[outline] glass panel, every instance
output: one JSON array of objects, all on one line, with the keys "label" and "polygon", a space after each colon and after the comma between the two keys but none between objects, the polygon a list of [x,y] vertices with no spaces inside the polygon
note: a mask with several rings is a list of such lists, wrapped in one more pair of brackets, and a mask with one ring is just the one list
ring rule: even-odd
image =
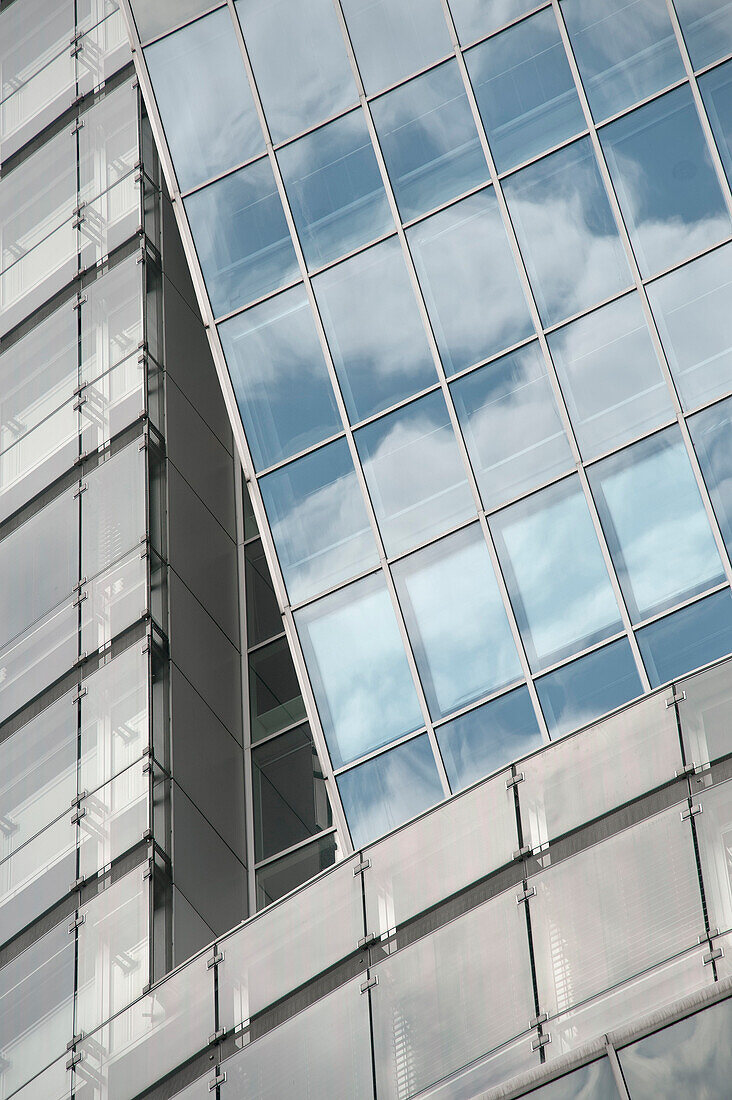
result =
[{"label": "glass panel", "polygon": [[492,33],[513,20],[523,15],[533,7],[537,6],[536,0],[449,0],[449,5],[462,45],[468,44],[478,38]]},{"label": "glass panel", "polygon": [[727,54],[732,52],[732,4],[727,0],[675,0],[675,5],[688,50],[695,68],[700,68]]},{"label": "glass panel", "polygon": [[578,481],[572,477],[493,516],[491,523],[509,594],[532,668],[539,669],[607,637],[621,629],[621,619],[587,505]]},{"label": "glass panel", "polygon": [[732,601],[729,590],[725,589],[676,612],[669,616],[637,632],[637,636],[642,656],[653,688],[732,652]]},{"label": "glass panel", "polygon": [[[732,181],[732,64],[728,62],[702,77],[699,84],[719,151],[724,165],[728,180]],[[729,12],[732,16],[732,7]]]},{"label": "glass panel", "polygon": [[95,577],[132,548],[141,544],[146,534],[145,498],[146,450],[140,448],[139,441],[134,441],[91,472],[85,482],[87,487],[82,496],[82,528],[81,563],[82,575],[87,578]]},{"label": "glass panel", "polygon": [[277,155],[308,268],[317,268],[393,229],[393,222],[363,113],[356,110],[282,148]]},{"label": "glass panel", "polygon": [[[89,453],[102,447],[120,431],[140,418],[146,406],[145,387],[146,380],[144,364],[137,355],[133,355],[111,369],[94,382],[87,384],[81,395],[80,402],[81,448],[84,453]],[[150,364],[148,377],[150,392],[155,391],[155,368]]]},{"label": "glass panel", "polygon": [[0,270],[5,270],[45,239],[64,222],[69,222],[77,202],[76,157],[76,143],[68,128],[44,144],[31,156],[5,175],[0,182],[0,223],[3,227],[0,254]]},{"label": "glass panel", "polygon": [[79,155],[79,199],[85,203],[109,190],[123,178],[134,172],[138,162],[137,90],[130,81],[115,90],[107,93],[83,116],[84,125],[78,130]]},{"label": "glass panel", "polygon": [[605,460],[590,470],[589,474],[600,517],[632,621],[636,622],[664,610],[724,580],[720,559],[692,470],[678,429],[671,428]]},{"label": "glass panel", "polygon": [[137,763],[94,793],[86,796],[80,804],[84,813],[79,824],[79,874],[87,878],[141,841],[149,826],[149,779],[141,763]]},{"label": "glass panel", "polygon": [[138,548],[132,551],[89,583],[84,590],[85,598],[82,604],[81,643],[82,651],[91,652],[102,647],[124,629],[144,616],[148,608],[148,571],[146,553]]},{"label": "glass panel", "polygon": [[518,842],[513,791],[506,788],[506,772],[467,793],[444,804],[435,813],[427,815],[367,850],[365,854],[371,861],[368,877],[364,878],[367,930],[382,935],[500,867],[511,862]]},{"label": "glass panel", "polygon": [[19,258],[0,275],[0,333],[6,332],[47,302],[51,296],[77,275],[78,267],[78,232],[70,218],[36,244],[32,244],[26,251],[21,244]]},{"label": "glass panel", "polygon": [[156,0],[153,6],[146,0],[132,0],[133,12],[142,41],[146,41],[168,31],[172,28],[193,18],[214,4],[216,0]]},{"label": "glass panel", "polygon": [[594,1100],[617,1100],[619,1094],[608,1058],[595,1062],[527,1094],[527,1100],[586,1100],[590,1097]]},{"label": "glass panel", "polygon": [[130,46],[124,21],[119,9],[109,11],[112,3],[103,3],[89,16],[77,16],[77,27],[85,27],[93,18],[102,20],[87,32],[80,41],[81,48],[77,57],[77,86],[79,94],[86,94],[99,86],[111,77],[131,59]]},{"label": "glass panel", "polygon": [[371,103],[371,111],[402,219],[407,221],[487,181],[489,174],[457,64],[451,61],[417,78]]},{"label": "glass panel", "polygon": [[298,276],[298,265],[271,167],[265,157],[186,198],[185,205],[214,313],[218,315],[224,314],[274,290]]},{"label": "glass panel", "polygon": [[287,640],[283,638],[251,654],[249,658],[249,686],[251,733],[252,740],[256,741],[285,727],[302,720],[306,717],[304,704],[301,695]]},{"label": "glass panel", "polygon": [[482,530],[475,524],[397,563],[393,568],[393,575],[432,718],[441,717],[522,677],[521,667],[497,584]]},{"label": "glass panel", "polygon": [[21,437],[0,455],[0,520],[8,517],[74,465],[79,456],[79,412],[75,409],[76,399],[71,398],[67,403]]},{"label": "glass panel", "polygon": [[266,468],[340,431],[341,423],[307,296],[303,287],[298,286],[226,322],[219,330],[242,420],[257,469]]},{"label": "glass panel", "polygon": [[4,943],[28,925],[69,892],[70,885],[76,878],[76,827],[70,823],[71,810],[67,816],[59,819],[0,865],[0,942]]},{"label": "glass panel", "polygon": [[619,713],[583,732],[564,739],[521,763],[525,781],[520,784],[519,796],[524,842],[536,848],[672,780],[682,763],[673,708],[666,707],[664,695],[657,695]]},{"label": "glass panel", "polygon": [[247,47],[272,139],[278,143],[357,102],[357,93],[335,10],[330,0],[270,0],[237,0],[236,7],[245,35]]},{"label": "glass panel", "polygon": [[589,140],[585,138],[504,180],[503,187],[542,319],[546,327],[581,311],[629,286],[632,278]]},{"label": "glass panel", "polygon": [[489,510],[572,468],[575,462],[559,416],[538,343],[533,343],[460,379],[450,387],[485,509]]},{"label": "glass panel", "polygon": [[648,294],[673,376],[683,405],[688,410],[732,389],[732,277],[729,273],[732,259],[732,246],[725,246],[669,274],[648,286]]},{"label": "glass panel", "polygon": [[560,737],[572,730],[587,725],[606,713],[642,694],[643,690],[628,640],[624,638],[558,669],[537,681],[537,690],[551,738]]},{"label": "glass panel", "polygon": [[16,1094],[16,1100],[69,1100],[70,1094],[70,1075],[65,1066],[69,1056],[67,1052],[63,1057],[55,1062],[32,1080]]},{"label": "glass panel", "polygon": [[497,170],[503,172],[538,155],[586,128],[585,121],[553,11],[544,10],[512,27],[468,52],[465,59]]},{"label": "glass panel", "polygon": [[[87,382],[98,378],[111,367],[137,352],[143,337],[141,271],[137,256],[133,255],[84,288],[81,309],[81,377]],[[70,310],[75,321],[76,314]]]},{"label": "glass panel", "polygon": [[584,458],[589,459],[627,442],[663,422],[674,418],[675,412],[637,295],[632,293],[549,335],[548,340],[580,449]]},{"label": "glass panel", "polygon": [[338,776],[338,786],[354,846],[358,848],[391,831],[443,799],[444,795],[430,744],[425,734]]},{"label": "glass panel", "polygon": [[356,422],[377,413],[435,383],[437,379],[426,334],[397,238],[392,238],[317,276],[313,284],[338,378],[350,419]]},{"label": "glass panel", "polygon": [[249,921],[218,944],[225,957],[218,970],[219,1025],[231,1029],[352,953],[363,933],[363,918],[360,880],[353,875],[353,858],[282,902],[267,909],[266,913]]},{"label": "glass panel", "polygon": [[488,1055],[474,1061],[467,1066],[446,1077],[435,1087],[423,1095],[430,1100],[470,1100],[477,1095],[475,1090],[490,1089],[532,1069],[538,1068],[540,1053],[532,1050],[525,1034],[520,1038],[502,1046]]},{"label": "glass panel", "polygon": [[149,745],[148,712],[149,668],[147,653],[143,652],[142,644],[138,642],[85,679],[83,685],[86,691],[81,700],[81,738],[79,782],[80,790],[93,791],[140,758]]},{"label": "glass panel", "polygon": [[681,689],[685,694],[685,698],[678,705],[682,736],[688,761],[701,765],[718,760],[732,752],[732,735],[728,718],[732,693],[728,665],[724,664],[682,682]]},{"label": "glass panel", "polygon": [[445,371],[449,375],[492,355],[533,334],[533,327],[493,190],[487,189],[439,213],[409,230],[407,234]]},{"label": "glass panel", "polygon": [[391,556],[429,539],[475,514],[476,505],[465,474],[465,470],[442,393],[437,391],[355,432],[355,439],[387,554]]},{"label": "glass panel", "polygon": [[282,618],[277,601],[261,541],[257,539],[245,547],[245,570],[247,633],[247,645],[254,646],[282,632],[283,627]]},{"label": "glass panel", "polygon": [[685,85],[614,122],[602,130],[600,135],[613,181],[642,274],[647,276],[672,265],[729,235],[732,223],[724,203],[689,88]]},{"label": "glass panel", "polygon": [[623,110],[667,86],[686,77],[684,67],[664,0],[587,0],[569,0],[561,5],[576,60],[594,117],[599,121]]},{"label": "glass panel", "polygon": [[[374,968],[380,982],[371,994],[378,1097],[398,1098],[404,1095],[403,1080],[409,1081],[408,1094],[413,1095],[529,1028],[529,1021],[535,1013],[524,912],[516,903],[514,890],[507,892],[400,951]],[[500,992],[501,1011],[496,1013],[494,999],[485,995],[489,988]]]},{"label": "glass panel", "polygon": [[728,399],[701,412],[688,421],[694,446],[728,552],[732,553],[732,456],[730,445],[732,426],[732,400]]},{"label": "glass panel", "polygon": [[145,56],[180,188],[184,191],[231,168],[264,150],[264,141],[244,65],[230,17],[226,10],[220,10],[144,50]]},{"label": "glass panel", "polygon": [[723,932],[732,928],[732,782],[729,781],[701,792],[699,798],[704,811],[696,819],[696,828],[709,926]]},{"label": "glass panel", "polygon": [[[537,893],[531,900],[532,930],[540,1005],[551,1017],[671,957],[693,945],[704,926],[691,831],[675,806],[547,869],[530,879]],[[612,888],[608,888],[608,867],[616,868]],[[562,928],[561,938],[556,935],[556,928]]]},{"label": "glass panel", "polygon": [[138,173],[132,172],[111,187],[83,209],[79,231],[80,266],[88,268],[101,261],[115,248],[140,233],[142,220],[141,209],[141,186],[136,177]]},{"label": "glass panel", "polygon": [[341,0],[350,36],[367,95],[394,83],[453,51],[439,0]]},{"label": "glass panel", "polygon": [[470,785],[501,766],[541,746],[542,738],[527,689],[522,687],[473,710],[437,728],[436,735],[452,791],[456,791]]},{"label": "glass panel", "polygon": [[337,838],[335,834],[330,834],[256,870],[257,908],[260,909],[274,902],[335,863],[339,855]]},{"label": "glass panel", "polygon": [[340,439],[260,479],[260,487],[291,603],[298,603],[362,571],[378,565],[379,556],[347,443]]},{"label": "glass panel", "polygon": [[265,859],[314,835],[332,824],[330,805],[323,773],[308,725],[304,725],[264,744],[252,752],[255,860]]},{"label": "glass panel", "polygon": [[52,612],[10,644],[0,650],[0,676],[3,690],[0,696],[0,721],[3,721],[70,668],[76,662],[78,655],[78,611],[70,599],[66,604]]}]

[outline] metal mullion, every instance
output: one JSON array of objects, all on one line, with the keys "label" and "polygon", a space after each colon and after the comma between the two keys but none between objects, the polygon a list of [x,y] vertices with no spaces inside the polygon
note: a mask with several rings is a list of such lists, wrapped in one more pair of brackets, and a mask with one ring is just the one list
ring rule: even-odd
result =
[{"label": "metal mullion", "polygon": [[345,773],[384,755],[401,746],[417,739],[425,734],[424,726],[401,736],[395,740],[370,751],[335,769],[335,773],[338,778]]},{"label": "metal mullion", "polygon": [[266,158],[266,150],[261,151],[239,162],[200,182],[181,192],[181,198],[185,200],[212,185],[231,175],[235,174],[257,162]]},{"label": "metal mullion", "polygon": [[606,1034],[605,1037],[605,1052],[608,1059],[616,1088],[619,1094],[620,1100],[631,1100],[622,1072],[616,1049]]},{"label": "metal mullion", "polygon": [[238,460],[232,457],[235,469],[235,516],[237,536],[238,578],[238,591],[242,701],[243,763],[245,798],[245,842],[247,857],[248,913],[254,912],[256,896],[254,837],[253,786],[249,683],[249,661],[247,615],[247,596],[244,535],[244,490]]},{"label": "metal mullion", "polygon": [[665,610],[654,615],[649,616],[638,623],[634,629],[640,630],[668,617],[668,616],[700,602],[710,596],[725,590],[729,590],[729,582],[726,580],[704,590],[704,591],[673,605]]},{"label": "metal mullion", "polygon": [[[218,3],[214,0],[209,7],[184,21],[157,35],[145,40],[144,44],[145,48],[196,22],[215,11],[227,5],[224,0]],[[134,39],[142,43],[133,16],[131,24],[128,27],[128,31],[134,32]],[[123,15],[126,14],[123,10]]]},{"label": "metal mullion", "polygon": [[[460,49],[466,51],[496,36],[511,27],[525,20],[530,16],[545,8],[550,7],[550,0],[539,1],[534,7],[520,15],[516,16],[503,25],[478,39],[472,40],[468,43],[460,46]],[[453,17],[451,11],[448,18],[446,14],[449,29],[452,30]],[[456,29],[455,31],[455,41],[458,41]]]},{"label": "metal mullion", "polygon": [[704,247],[696,252],[684,257],[684,259],[651,275],[646,277],[642,277],[643,286],[651,285],[662,280],[668,275],[673,273],[691,264],[697,260],[714,252],[722,249],[732,242],[732,233],[722,239]]}]

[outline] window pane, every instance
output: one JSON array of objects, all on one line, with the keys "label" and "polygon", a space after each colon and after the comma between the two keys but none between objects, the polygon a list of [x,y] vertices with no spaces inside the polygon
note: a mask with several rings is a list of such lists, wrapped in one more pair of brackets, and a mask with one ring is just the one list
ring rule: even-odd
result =
[{"label": "window pane", "polygon": [[247,632],[247,645],[253,646],[280,633],[282,629],[282,620],[261,542],[257,540],[245,546],[245,569]]},{"label": "window pane", "polygon": [[457,64],[450,62],[415,79],[372,102],[371,109],[381,147],[403,221],[407,221],[486,181],[488,170]]},{"label": "window pane", "polygon": [[363,113],[356,110],[282,148],[277,155],[308,268],[317,268],[393,229],[393,222]]},{"label": "window pane", "polygon": [[618,1091],[608,1058],[604,1058],[572,1073],[567,1074],[527,1095],[526,1100],[588,1100],[618,1100]]},{"label": "window pane", "polygon": [[[699,78],[699,84],[719,151],[724,165],[728,180],[732,182],[732,62],[728,62]],[[732,8],[730,8],[730,18],[732,21]]]},{"label": "window pane", "polygon": [[589,140],[583,139],[504,180],[504,190],[543,322],[548,326],[613,295],[631,283],[631,276]]},{"label": "window pane", "polygon": [[146,530],[146,453],[134,442],[98,466],[86,479],[86,489],[81,497],[82,508],[81,573],[88,579],[94,578],[144,541]]},{"label": "window pane", "polygon": [[594,118],[599,121],[621,111],[684,77],[684,67],[664,0],[567,0],[561,5],[577,63]]},{"label": "window pane", "polygon": [[520,678],[521,668],[482,531],[479,526],[472,526],[398,563],[393,569],[396,586],[432,718],[439,718]]},{"label": "window pane", "polygon": [[264,142],[242,58],[229,14],[223,9],[164,39],[144,51],[180,187],[184,191],[264,150]]},{"label": "window pane", "polygon": [[304,725],[263,745],[252,753],[253,794],[255,837],[255,860],[264,859],[286,849],[331,825],[330,805],[321,768],[308,726]]},{"label": "window pane", "polygon": [[531,320],[493,191],[487,189],[439,213],[409,230],[407,233],[446,374],[452,374],[516,343],[533,333]]},{"label": "window pane", "polygon": [[700,68],[732,52],[732,3],[728,0],[675,0],[675,5],[688,50],[695,69]]},{"label": "window pane", "polygon": [[503,172],[537,155],[586,128],[583,114],[553,11],[548,8],[486,41],[466,54],[466,62],[497,170]]},{"label": "window pane", "polygon": [[653,688],[732,652],[732,600],[729,591],[725,589],[676,612],[669,616],[640,630],[637,635],[642,656]]},{"label": "window pane", "polygon": [[299,268],[269,161],[265,158],[205,188],[186,199],[185,203],[214,314],[224,314],[276,289],[297,276]]},{"label": "window pane", "polygon": [[313,285],[345,403],[352,423],[364,419],[435,383],[437,379],[425,330],[397,239],[392,238],[316,277]]},{"label": "window pane", "polygon": [[732,398],[699,413],[688,421],[694,446],[728,553],[732,554]]},{"label": "window pane", "polygon": [[634,622],[660,612],[724,580],[721,562],[685,449],[677,428],[672,428],[599,463],[590,470],[590,479],[602,523],[631,618]]},{"label": "window pane", "polygon": [[438,728],[436,734],[451,788],[455,792],[468,786],[502,766],[540,747],[542,739],[528,690],[522,687],[471,711]]},{"label": "window pane", "polygon": [[314,842],[256,871],[257,897],[257,908],[261,908],[274,902],[335,863],[337,852],[337,841],[335,836],[331,834]]},{"label": "window pane", "polygon": [[542,357],[537,344],[531,344],[460,379],[450,387],[485,509],[489,510],[573,467],[574,461],[557,409]]},{"label": "window pane", "polygon": [[620,616],[585,498],[575,478],[570,478],[504,510],[492,518],[491,523],[510,596],[532,668],[539,669],[605,638],[621,629]]},{"label": "window pane", "polygon": [[231,319],[218,327],[248,442],[256,468],[261,469],[275,464],[341,430],[341,423],[317,332],[305,289],[298,286]]},{"label": "window pane", "polygon": [[151,38],[166,32],[173,27],[193,18],[215,4],[215,0],[155,0],[154,5],[147,0],[132,0],[133,12],[140,36],[143,42]]},{"label": "window pane", "polygon": [[111,367],[136,353],[143,338],[143,290],[140,267],[134,254],[85,287],[81,308],[81,377],[87,383],[98,378]]},{"label": "window pane", "polygon": [[291,602],[298,603],[377,564],[380,559],[346,440],[340,439],[263,478],[259,483]]},{"label": "window pane", "polygon": [[367,578],[296,613],[295,618],[333,765],[337,767],[420,727],[422,718],[393,609],[382,576],[376,575]]},{"label": "window pane", "polygon": [[637,295],[632,294],[608,305],[548,336],[548,341],[580,449],[584,458],[589,459],[629,441],[675,415],[673,406]]},{"label": "window pane", "polygon": [[256,741],[305,718],[306,714],[287,640],[283,638],[250,654],[249,661],[249,683],[251,730],[252,741]]},{"label": "window pane", "polygon": [[555,738],[593,722],[602,715],[641,695],[643,690],[629,643],[626,639],[621,639],[549,674],[537,681],[537,690],[550,734]]},{"label": "window pane", "polygon": [[511,21],[516,19],[538,5],[537,0],[449,0],[449,5],[462,44],[464,45],[478,38],[492,33]]},{"label": "window pane", "polygon": [[642,274],[648,276],[678,262],[727,236],[732,228],[688,86],[679,88],[612,123],[600,133],[609,168]]},{"label": "window pane", "polygon": [[236,6],[272,139],[276,144],[357,102],[357,92],[332,0],[237,0]]},{"label": "window pane", "polygon": [[394,83],[453,51],[439,0],[342,0],[342,6],[361,75],[368,95]]},{"label": "window pane", "polygon": [[423,735],[339,776],[338,785],[354,847],[360,848],[426,810],[444,797],[431,747],[427,736]]},{"label": "window pane", "polygon": [[476,506],[466,478],[464,467],[442,393],[433,393],[359,430],[355,438],[374,508],[388,555],[392,556],[443,532],[476,512]]},{"label": "window pane", "polygon": [[696,260],[648,286],[648,293],[672,373],[685,409],[692,408],[732,389],[732,246],[728,245]]}]

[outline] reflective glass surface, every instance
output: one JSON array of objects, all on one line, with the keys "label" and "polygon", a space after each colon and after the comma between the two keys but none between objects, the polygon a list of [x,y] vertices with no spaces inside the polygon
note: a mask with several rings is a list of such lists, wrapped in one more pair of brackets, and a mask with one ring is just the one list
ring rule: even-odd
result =
[{"label": "reflective glass surface", "polygon": [[538,669],[611,635],[621,627],[620,615],[584,496],[576,479],[570,478],[496,514],[490,522],[513,607],[532,668]]},{"label": "reflective glass surface", "polygon": [[296,613],[295,620],[312,682],[316,700],[334,767],[343,764],[422,726],[422,718],[391,602],[381,574],[367,578]]},{"label": "reflective glass surface", "polygon": [[264,141],[242,59],[229,13],[223,8],[147,48],[145,55],[180,188],[184,191],[250,158],[264,149]]},{"label": "reflective glass surface", "polygon": [[340,775],[337,782],[355,848],[362,847],[427,809],[444,797],[428,736],[422,735]]},{"label": "reflective glass surface", "polygon": [[685,77],[684,65],[677,45],[665,0],[566,0],[562,7],[573,50],[594,118],[599,122]]},{"label": "reflective glass surface", "polygon": [[475,524],[397,563],[392,570],[420,676],[432,718],[439,718],[521,677],[521,667],[501,599],[482,530]]},{"label": "reflective glass surface", "polygon": [[449,5],[461,43],[465,45],[478,38],[498,30],[506,24],[520,17],[537,5],[533,0],[449,0]]},{"label": "reflective glass surface", "polygon": [[299,272],[296,257],[269,161],[265,158],[189,196],[185,205],[214,314],[222,315],[274,290],[296,277]]},{"label": "reflective glass surface", "polygon": [[347,443],[340,439],[264,477],[259,483],[291,602],[298,603],[379,563],[379,556]]},{"label": "reflective glass surface", "polygon": [[259,860],[267,858],[300,842],[331,825],[330,806],[321,767],[308,726],[304,725],[262,745],[252,753],[255,849],[255,858]]},{"label": "reflective glass surface", "polygon": [[146,0],[132,0],[133,11],[140,36],[143,41],[164,33],[173,27],[193,18],[213,5],[212,0],[156,0],[153,6]]},{"label": "reflective glass surface", "polygon": [[428,72],[372,102],[371,109],[379,140],[403,221],[407,221],[486,181],[488,170],[457,64],[453,61]]},{"label": "reflective glass surface", "polygon": [[572,1073],[567,1074],[548,1084],[527,1094],[526,1100],[599,1100],[618,1100],[618,1091],[609,1061],[606,1057]]},{"label": "reflective glass surface", "polygon": [[497,768],[541,746],[542,739],[527,688],[522,687],[471,711],[437,728],[436,735],[451,788],[455,792],[474,783]]},{"label": "reflective glass surface", "polygon": [[150,742],[149,731],[148,696],[150,687],[148,656],[138,641],[84,680],[85,693],[81,700],[79,790],[93,791],[142,757]]},{"label": "reflective glass surface", "polygon": [[602,523],[631,618],[635,622],[663,611],[724,579],[721,562],[683,442],[676,428],[672,428],[598,464],[590,470],[590,479]]},{"label": "reflective glass surface", "polygon": [[466,63],[497,170],[504,172],[554,146],[586,128],[583,114],[553,11],[546,9],[489,39],[466,54]]},{"label": "reflective glass surface", "polygon": [[341,423],[314,322],[304,288],[298,286],[227,321],[218,327],[248,442],[256,468],[261,469],[280,461],[337,432]]},{"label": "reflective glass surface", "polygon": [[282,620],[261,541],[258,539],[245,547],[246,616],[247,620],[247,646],[254,646],[282,632]]},{"label": "reflective glass surface", "polygon": [[537,690],[550,735],[557,737],[591,722],[613,709],[642,694],[642,686],[628,640],[622,639],[558,669],[537,681]]},{"label": "reflective glass surface", "polygon": [[306,714],[289,647],[285,637],[259,649],[249,655],[249,696],[251,731],[252,740],[256,741],[304,719]]},{"label": "reflective glass surface", "polygon": [[705,410],[689,420],[689,426],[694,446],[728,553],[732,554],[732,448],[729,443],[732,430],[732,398]]},{"label": "reflective glass surface", "polygon": [[729,732],[728,711],[732,690],[727,663],[723,663],[715,668],[686,679],[681,687],[687,697],[678,705],[683,742],[686,750],[686,759],[701,765],[720,759],[732,752],[732,740]]},{"label": "reflective glass surface", "polygon": [[276,860],[267,864],[256,871],[256,903],[258,909],[272,903],[334,864],[339,854],[336,834],[331,833]]},{"label": "reflective glass surface", "polygon": [[334,8],[329,0],[237,0],[236,7],[243,31],[252,67],[273,142],[278,143],[357,102],[357,92]]},{"label": "reflective glass surface", "polygon": [[452,53],[451,43],[439,0],[341,0],[350,37],[366,92],[370,94],[398,81],[443,56]]},{"label": "reflective glass surface", "polygon": [[533,333],[531,320],[493,191],[489,188],[435,215],[409,230],[407,234],[446,374],[452,374],[508,347]]},{"label": "reflective glass surface", "polygon": [[538,344],[534,343],[459,379],[450,388],[484,506],[489,510],[573,467],[574,461],[559,415]]},{"label": "reflective glass surface", "polygon": [[307,265],[311,269],[321,266],[393,229],[393,221],[362,110],[356,110],[280,149],[277,156]]},{"label": "reflective glass surface", "polygon": [[[728,181],[732,181],[732,63],[728,62],[700,78],[699,84],[715,138],[726,172]],[[729,15],[732,22],[732,7]]]},{"label": "reflective glass surface", "polygon": [[674,409],[637,295],[632,293],[548,335],[548,341],[580,450],[586,460],[631,440],[660,423],[674,418]]},{"label": "reflective glass surface", "polygon": [[601,131],[600,137],[618,198],[642,274],[651,275],[726,237],[732,228],[732,222],[723,200],[689,87],[683,86],[612,123]]},{"label": "reflective glass surface", "polygon": [[698,69],[732,52],[732,3],[728,0],[675,0],[675,5],[686,44],[694,67]]},{"label": "reflective glass surface", "polygon": [[394,555],[446,530],[475,513],[476,509],[443,396],[437,391],[355,432],[355,439],[387,555]]},{"label": "reflective glass surface", "polygon": [[732,652],[732,599],[729,590],[725,589],[678,611],[640,630],[637,635],[642,656],[653,688]]},{"label": "reflective glass surface", "polygon": [[631,275],[589,140],[584,138],[504,180],[503,187],[541,316],[545,325],[556,323],[616,293],[631,283]]},{"label": "reflective glass surface", "polygon": [[397,238],[391,238],[314,278],[313,287],[327,336],[340,386],[351,422],[367,418],[435,383],[436,375],[424,327]]}]

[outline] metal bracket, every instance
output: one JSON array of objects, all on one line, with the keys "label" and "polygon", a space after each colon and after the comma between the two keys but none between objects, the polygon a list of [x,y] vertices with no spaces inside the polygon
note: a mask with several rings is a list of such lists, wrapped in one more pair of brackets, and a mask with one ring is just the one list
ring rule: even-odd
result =
[{"label": "metal bracket", "polygon": [[354,865],[353,872],[354,877],[362,873],[371,866],[371,862],[369,858],[365,858],[358,863]]},{"label": "metal bracket", "polygon": [[542,1034],[532,1040],[531,1048],[533,1052],[552,1042],[551,1041],[551,1036],[547,1034]]},{"label": "metal bracket", "polygon": [[364,949],[376,942],[378,938],[376,934],[371,932],[359,939],[358,944],[357,943],[358,948]]},{"label": "metal bracket", "polygon": [[221,1040],[225,1037],[227,1033],[227,1029],[225,1027],[221,1027],[216,1031],[209,1036],[209,1044],[215,1043]]},{"label": "metal bracket", "polygon": [[[88,688],[85,686],[79,685],[77,691],[72,698],[71,702],[75,704],[82,698],[88,694]],[[87,598],[86,594],[84,594],[83,599]],[[73,606],[79,606],[76,602]]]},{"label": "metal bracket", "polygon": [[513,852],[513,860],[519,860],[523,858],[531,853],[532,849],[530,845],[525,845],[518,849]]},{"label": "metal bracket", "polygon": [[224,961],[224,953],[220,951],[214,954],[207,962],[207,969],[211,970],[218,964]]},{"label": "metal bracket", "polygon": [[524,773],[519,771],[516,775],[509,777],[506,781],[506,789],[509,790],[525,780]]},{"label": "metal bracket", "polygon": [[548,1017],[546,1013],[542,1013],[534,1017],[530,1022],[529,1026],[532,1028],[536,1027],[548,1021]]},{"label": "metal bracket", "polygon": [[67,1061],[66,1064],[66,1069],[71,1070],[82,1061],[82,1052],[77,1052],[75,1051]]},{"label": "metal bracket", "polygon": [[226,1082],[226,1073],[220,1067],[216,1067],[216,1076],[209,1083],[209,1092],[213,1091],[218,1086]]},{"label": "metal bracket", "polygon": [[147,866],[143,872],[143,880],[153,877],[153,871],[152,860],[148,860]]},{"label": "metal bracket", "polygon": [[71,817],[71,823],[77,825],[79,824],[82,819],[86,816],[87,812],[87,808],[80,805]]},{"label": "metal bracket", "polygon": [[374,987],[378,985],[378,975],[373,975],[360,984],[360,990],[361,994],[366,993],[369,989]]},{"label": "metal bracket", "polygon": [[88,400],[88,396],[83,394],[79,394],[76,399],[72,407],[72,411],[78,411]]},{"label": "metal bracket", "polygon": [[71,307],[75,310],[79,310],[83,304],[87,303],[88,299],[87,295],[79,293],[75,301]]},{"label": "metal bracket", "polygon": [[722,948],[716,948],[703,955],[702,960],[704,965],[710,964],[715,960],[724,957],[724,952]]},{"label": "metal bracket", "polygon": [[69,889],[71,891],[78,890],[85,884],[86,880],[85,876],[80,876],[70,884]]},{"label": "metal bracket", "polygon": [[712,928],[707,932],[702,933],[698,936],[697,941],[699,945],[711,940],[715,937],[719,935],[719,929],[715,927],[716,928]]},{"label": "metal bracket", "polygon": [[75,598],[72,603],[72,607],[79,607],[83,601],[84,601],[89,597],[87,592],[80,591]]},{"label": "metal bracket", "polygon": [[669,709],[679,702],[686,700],[686,692],[682,690],[682,691],[679,695],[675,695],[675,689],[673,694],[670,699],[666,699],[665,702],[666,708]]},{"label": "metal bracket", "polygon": [[536,895],[536,889],[532,886],[523,890],[521,894],[516,895],[516,900],[517,904],[525,903],[532,897]]},{"label": "metal bracket", "polygon": [[692,762],[691,762],[678,769],[675,772],[675,778],[681,778],[694,774],[696,770],[696,765]]},{"label": "metal bracket", "polygon": [[73,497],[76,498],[80,497],[82,493],[88,489],[88,485],[86,482],[82,482],[73,492]]},{"label": "metal bracket", "polygon": [[84,924],[87,916],[83,913],[78,913],[68,925],[68,933],[71,934],[75,932],[77,928]]},{"label": "metal bracket", "polygon": [[67,1042],[66,1047],[67,1052],[71,1052],[77,1044],[78,1044],[83,1040],[85,1032],[81,1031],[72,1038],[72,1039]]},{"label": "metal bracket", "polygon": [[703,808],[701,804],[697,804],[687,808],[680,813],[681,820],[687,820],[703,812]]}]

